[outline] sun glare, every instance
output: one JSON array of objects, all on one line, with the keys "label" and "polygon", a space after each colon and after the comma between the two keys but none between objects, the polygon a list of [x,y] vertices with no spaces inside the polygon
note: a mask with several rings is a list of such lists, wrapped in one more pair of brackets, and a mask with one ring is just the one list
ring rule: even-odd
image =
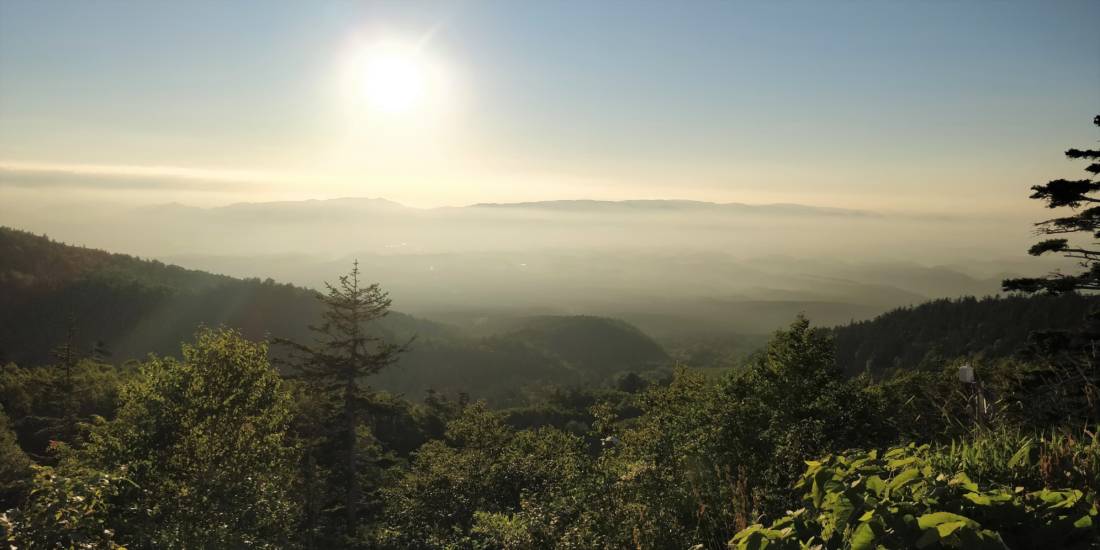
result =
[{"label": "sun glare", "polygon": [[438,72],[417,46],[398,43],[379,43],[358,46],[350,67],[351,89],[354,101],[363,104],[373,113],[392,115],[408,114],[427,109],[433,101],[437,101],[441,93]]},{"label": "sun glare", "polygon": [[425,67],[416,57],[415,52],[390,49],[371,52],[366,55],[361,68],[363,92],[372,108],[389,113],[398,113],[405,112],[421,104],[424,98],[427,77]]}]

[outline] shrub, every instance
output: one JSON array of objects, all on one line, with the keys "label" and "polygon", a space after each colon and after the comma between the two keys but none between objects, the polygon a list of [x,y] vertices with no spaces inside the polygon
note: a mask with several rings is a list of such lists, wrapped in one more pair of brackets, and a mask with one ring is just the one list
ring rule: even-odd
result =
[{"label": "shrub", "polygon": [[735,549],[820,547],[864,549],[879,548],[1093,548],[1097,539],[1097,509],[1079,489],[1029,491],[1005,485],[978,485],[963,471],[951,474],[935,470],[930,447],[912,445],[896,447],[880,455],[877,451],[850,453],[807,462],[808,468],[795,487],[803,491],[806,507],[790,513],[767,527],[757,524],[739,532],[728,545]]}]

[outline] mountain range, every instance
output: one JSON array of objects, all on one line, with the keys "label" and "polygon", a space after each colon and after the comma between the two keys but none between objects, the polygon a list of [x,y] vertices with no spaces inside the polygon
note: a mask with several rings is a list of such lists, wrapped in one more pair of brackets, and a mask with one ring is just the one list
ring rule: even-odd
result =
[{"label": "mountain range", "polygon": [[[431,320],[394,311],[372,329],[390,340],[403,341],[415,336],[415,343],[394,367],[373,378],[378,387],[417,397],[430,390],[486,397],[498,404],[522,403],[525,389],[533,386],[606,384],[627,372],[662,376],[676,361],[687,366],[728,368],[760,347],[766,339],[740,329],[755,327],[747,319],[783,324],[804,313],[819,324],[834,324],[838,363],[851,374],[933,365],[947,357],[1002,358],[1021,352],[1032,330],[1073,328],[1096,305],[1097,297],[1071,295],[1056,297],[967,298],[931,301],[877,315],[869,309],[863,312],[869,321],[832,321],[851,309],[836,302],[815,302],[799,296],[775,296],[773,300],[703,300],[681,311],[671,311],[668,303],[650,301],[620,315],[637,323],[605,316],[526,314],[484,308]],[[0,360],[32,365],[49,363],[71,326],[77,348],[106,355],[117,364],[153,353],[171,356],[199,325],[235,327],[251,339],[287,338],[308,343],[308,326],[317,322],[321,306],[314,290],[266,279],[242,279],[57,242],[22,231],[0,227]],[[919,280],[959,284],[958,274],[933,269]],[[657,328],[661,343],[643,332],[638,326]],[[895,265],[880,268],[885,276],[900,276]]]},{"label": "mountain range", "polygon": [[242,278],[271,278],[317,289],[357,259],[368,276],[390,290],[400,310],[469,328],[534,315],[591,315],[621,317],[660,338],[715,331],[727,334],[767,334],[802,311],[823,324],[843,323],[936,298],[996,294],[1004,276],[1046,273],[1056,265],[1022,255],[1032,238],[1026,224],[784,204],[757,205],[675,200],[568,200],[519,203],[485,203],[461,207],[413,208],[380,198],[243,203],[207,208],[175,204],[106,209],[78,202],[39,210],[0,210],[5,222],[69,242],[153,258],[169,263]]}]

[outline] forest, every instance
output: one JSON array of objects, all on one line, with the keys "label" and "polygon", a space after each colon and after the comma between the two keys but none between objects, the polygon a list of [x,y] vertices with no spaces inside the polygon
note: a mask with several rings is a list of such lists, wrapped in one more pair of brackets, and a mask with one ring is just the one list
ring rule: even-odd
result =
[{"label": "forest", "polygon": [[1100,550],[1100,0],[1001,0],[993,2],[714,1],[242,0],[134,1],[0,0],[0,550]]},{"label": "forest", "polygon": [[[596,387],[544,387],[521,405],[494,408],[466,396],[430,392],[414,400],[369,387],[370,374],[389,367],[408,342],[379,342],[347,319],[381,314],[388,301],[377,286],[359,286],[354,271],[323,297],[325,320],[315,344],[252,341],[233,328],[201,328],[175,354],[115,365],[70,337],[60,342],[50,363],[24,367],[9,363],[1,373],[0,491],[3,533],[13,548],[596,548],[928,547],[989,548],[1095,547],[1100,465],[1095,376],[1065,377],[1088,362],[1089,352],[1067,344],[1055,353],[1038,349],[1026,360],[1008,358],[972,363],[976,384],[959,383],[960,361],[930,362],[877,377],[846,375],[837,362],[834,334],[798,318],[743,364],[719,375],[679,367],[668,378],[626,374]],[[371,360],[355,362],[339,350],[359,349]],[[273,365],[269,348],[292,347]]]},{"label": "forest", "polygon": [[[0,536],[11,549],[382,548],[462,549],[615,548],[657,549],[873,548],[1100,548],[1100,375],[1095,358],[1100,319],[1093,291],[1100,289],[1100,255],[1061,236],[1098,230],[1095,181],[1058,179],[1034,187],[1032,198],[1072,212],[1037,225],[1045,239],[1028,252],[1081,259],[1084,272],[1004,280],[1005,296],[934,300],[842,326],[818,327],[801,314],[750,353],[751,337],[714,350],[705,339],[669,348],[625,321],[595,316],[538,316],[470,329],[396,313],[387,292],[355,263],[320,292],[263,279],[243,280],[65,244],[16,229],[0,228],[0,511]],[[1070,149],[1070,159],[1100,160],[1100,151]]]}]

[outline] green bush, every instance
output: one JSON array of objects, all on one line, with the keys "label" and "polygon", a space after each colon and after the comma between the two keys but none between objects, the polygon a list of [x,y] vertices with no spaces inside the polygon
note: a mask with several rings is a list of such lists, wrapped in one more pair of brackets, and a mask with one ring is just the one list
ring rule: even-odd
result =
[{"label": "green bush", "polygon": [[267,345],[246,340],[233,330],[200,329],[193,343],[183,345],[182,360],[154,358],[141,366],[140,375],[121,388],[118,418],[92,427],[87,446],[68,455],[59,470],[86,464],[98,471],[124,474],[134,485],[109,509],[111,523],[127,546],[139,548],[282,548],[292,536],[297,503],[291,494],[297,451],[288,433],[291,412],[289,391],[267,360]]},{"label": "green bush", "polygon": [[36,466],[34,485],[24,506],[6,516],[0,516],[0,534],[6,534],[4,539],[12,548],[43,549],[67,549],[88,548],[126,550],[116,542],[116,533],[110,522],[110,509],[113,501],[130,482],[121,476],[85,469],[64,475],[58,473],[51,468]]},{"label": "green bush", "polygon": [[803,491],[806,507],[790,513],[767,527],[757,524],[739,532],[728,544],[732,549],[815,547],[864,549],[883,548],[1095,548],[1097,543],[1097,507],[1079,489],[1027,491],[1023,488],[997,484],[977,484],[963,471],[952,473],[937,471],[931,447],[913,445],[896,447],[880,455],[877,451],[850,453],[807,462],[808,468],[795,487]]},{"label": "green bush", "polygon": [[10,422],[2,407],[0,407],[0,513],[16,504],[22,499],[31,476],[31,461],[17,444],[15,435],[10,428]]}]

